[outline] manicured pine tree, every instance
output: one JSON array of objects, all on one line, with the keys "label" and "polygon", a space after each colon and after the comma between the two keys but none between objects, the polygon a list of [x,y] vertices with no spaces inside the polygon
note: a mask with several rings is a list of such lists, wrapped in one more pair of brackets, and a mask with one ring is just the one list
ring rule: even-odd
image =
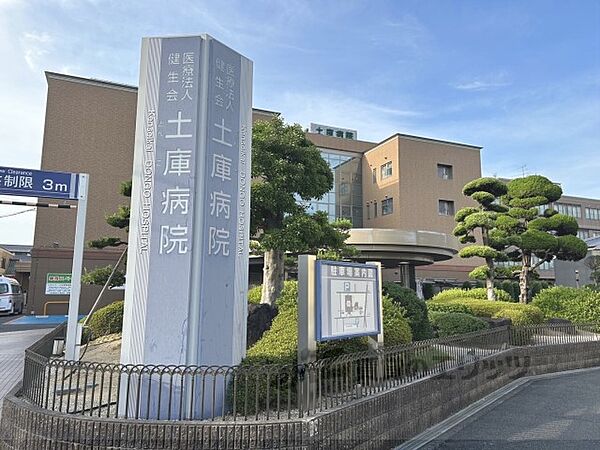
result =
[{"label": "manicured pine tree", "polygon": [[[545,206],[560,199],[562,195],[562,188],[539,174],[511,180],[507,185],[507,193],[502,200],[503,204],[508,206],[509,210],[496,219],[496,225],[500,237],[508,246],[505,252],[511,260],[520,261],[519,286],[520,290],[519,299],[520,303],[528,303],[531,275],[541,265],[554,259],[575,261],[584,258],[587,253],[587,244],[577,237],[578,224],[575,218],[560,214],[554,210]],[[537,257],[537,262],[534,262],[533,256]]]},{"label": "manicured pine tree", "polygon": [[[487,296],[489,300],[497,300],[494,289],[495,269],[494,261],[502,258],[502,251],[505,244],[503,240],[497,238],[496,223],[499,213],[507,212],[507,208],[497,203],[500,197],[507,193],[507,187],[503,182],[495,178],[484,177],[472,181],[466,184],[463,189],[463,194],[473,199],[479,205],[475,207],[465,207],[458,211],[455,216],[457,224],[453,232],[463,244],[472,243],[459,251],[459,256],[463,258],[480,257],[484,259],[486,264],[475,269],[469,274],[473,278],[484,279],[486,284]],[[482,244],[476,244],[476,239],[478,232],[481,237]]]},{"label": "manicured pine tree", "polygon": [[[120,205],[115,213],[111,214],[106,217],[106,222],[113,227],[128,232],[130,219],[130,209],[129,205]],[[109,265],[108,266],[85,272],[81,279],[84,283],[103,286],[107,282],[115,266]],[[109,247],[119,247],[127,245],[127,242],[118,237],[111,237],[107,236],[87,242],[90,248],[102,249]],[[125,269],[120,270],[116,270],[111,279],[110,279],[109,287],[122,286],[125,282]],[[121,195],[128,198],[131,198],[131,181],[121,182],[120,191]]]}]

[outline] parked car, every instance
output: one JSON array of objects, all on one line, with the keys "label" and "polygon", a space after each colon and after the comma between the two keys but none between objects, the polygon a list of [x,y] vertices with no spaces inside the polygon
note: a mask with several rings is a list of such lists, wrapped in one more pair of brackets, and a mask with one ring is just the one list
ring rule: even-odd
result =
[{"label": "parked car", "polygon": [[23,312],[24,304],[24,296],[20,284],[14,279],[2,276],[0,276],[0,314],[20,314]]}]

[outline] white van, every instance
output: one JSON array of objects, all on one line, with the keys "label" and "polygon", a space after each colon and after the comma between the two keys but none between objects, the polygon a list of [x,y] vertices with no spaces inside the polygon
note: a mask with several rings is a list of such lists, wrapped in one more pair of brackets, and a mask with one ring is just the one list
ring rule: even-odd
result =
[{"label": "white van", "polygon": [[24,296],[19,283],[14,279],[2,276],[0,276],[0,314],[20,314],[23,312],[24,304]]}]

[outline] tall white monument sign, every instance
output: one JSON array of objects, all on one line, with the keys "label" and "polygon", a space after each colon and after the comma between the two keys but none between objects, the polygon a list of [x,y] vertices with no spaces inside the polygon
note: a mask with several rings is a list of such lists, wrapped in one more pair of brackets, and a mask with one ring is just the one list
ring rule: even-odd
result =
[{"label": "tall white monument sign", "polygon": [[191,37],[143,38],[137,117],[123,334],[121,362],[127,364],[204,365],[234,365],[239,363],[245,352],[246,335],[250,178],[252,62],[209,36],[204,35]]}]

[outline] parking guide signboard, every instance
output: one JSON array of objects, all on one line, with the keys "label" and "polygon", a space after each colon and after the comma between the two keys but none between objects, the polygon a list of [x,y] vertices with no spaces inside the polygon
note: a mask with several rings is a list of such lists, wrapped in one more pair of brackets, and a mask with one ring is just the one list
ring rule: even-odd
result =
[{"label": "parking guide signboard", "polygon": [[377,266],[366,264],[319,260],[316,264],[316,341],[322,341],[361,336],[370,336],[379,334],[381,330],[380,311],[381,303],[379,285],[379,272]]}]

